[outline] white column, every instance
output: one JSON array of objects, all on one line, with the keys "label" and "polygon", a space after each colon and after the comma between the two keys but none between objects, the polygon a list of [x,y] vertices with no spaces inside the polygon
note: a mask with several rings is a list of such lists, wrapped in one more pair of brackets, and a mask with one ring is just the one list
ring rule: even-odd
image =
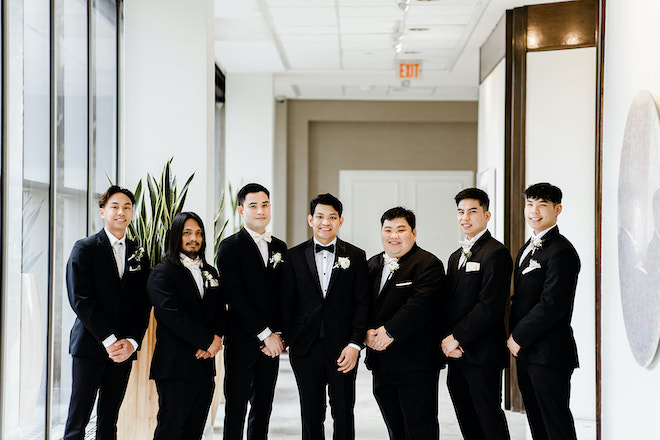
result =
[{"label": "white column", "polygon": [[286,199],[285,193],[279,196],[273,192],[274,174],[274,136],[275,118],[272,73],[231,73],[226,76],[225,151],[225,170],[227,182],[231,184],[235,194],[245,183],[256,182],[265,186],[270,190],[274,211],[284,210],[285,206],[279,204],[280,199],[283,203]]},{"label": "white column", "polygon": [[184,2],[173,0],[138,0],[124,3],[124,50],[123,137],[120,166],[122,184],[132,188],[149,173],[158,177],[166,161],[173,156],[173,170],[180,189],[189,175],[195,173],[184,208],[198,213],[204,221],[207,231],[212,232],[212,222],[216,201],[212,200],[213,166],[216,160],[213,146],[214,78],[213,32],[214,5],[212,0],[191,0]]}]

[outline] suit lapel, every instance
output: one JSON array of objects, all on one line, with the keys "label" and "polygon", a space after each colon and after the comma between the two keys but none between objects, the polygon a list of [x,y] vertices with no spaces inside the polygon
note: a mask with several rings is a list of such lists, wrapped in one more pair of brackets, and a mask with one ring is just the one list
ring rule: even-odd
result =
[{"label": "suit lapel", "polygon": [[346,252],[346,246],[344,242],[338,239],[337,238],[336,246],[336,250],[333,263],[331,267],[331,275],[330,280],[328,285],[328,289],[326,293],[326,297],[329,296],[333,286],[335,284],[336,280],[339,275],[339,272],[349,269],[343,269],[339,268],[334,270],[334,266],[338,261],[338,257],[347,257]]},{"label": "suit lapel", "polygon": [[250,234],[245,228],[241,228],[238,234],[243,244],[243,246],[250,254],[255,260],[255,265],[261,268],[265,268],[264,262],[260,251],[256,243]]},{"label": "suit lapel", "polygon": [[323,296],[315,260],[314,245],[313,239],[310,239],[305,249],[304,253],[306,262],[311,275],[311,277],[314,281],[318,293],[322,298]]},{"label": "suit lapel", "polygon": [[135,243],[127,238],[125,241],[126,245],[125,246],[126,250],[124,258],[124,263],[123,265],[124,269],[124,273],[122,278],[121,276],[121,282],[122,290],[125,286],[126,278],[127,273],[131,270],[129,268],[128,261],[129,257],[135,252]]},{"label": "suit lapel", "polygon": [[119,284],[120,280],[116,262],[110,241],[104,229],[102,229],[97,235],[101,247],[106,259],[106,264],[111,268],[113,268],[108,271],[114,275],[114,280]]}]

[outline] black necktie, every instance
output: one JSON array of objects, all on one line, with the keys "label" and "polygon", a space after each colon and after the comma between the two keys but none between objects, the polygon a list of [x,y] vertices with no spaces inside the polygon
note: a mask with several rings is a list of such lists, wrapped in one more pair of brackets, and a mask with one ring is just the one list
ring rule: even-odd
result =
[{"label": "black necktie", "polygon": [[319,244],[315,244],[315,252],[317,253],[325,250],[331,253],[334,253],[335,246],[333,244],[325,246]]}]

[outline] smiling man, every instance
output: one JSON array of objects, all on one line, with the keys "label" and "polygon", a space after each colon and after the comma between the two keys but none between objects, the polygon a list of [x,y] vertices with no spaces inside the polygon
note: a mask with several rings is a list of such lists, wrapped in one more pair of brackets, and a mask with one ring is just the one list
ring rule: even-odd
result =
[{"label": "smiling man", "polygon": [[465,236],[460,248],[449,257],[447,270],[450,293],[447,320],[449,327],[441,345],[444,353],[448,358],[447,384],[464,440],[509,440],[509,434],[506,419],[501,407],[502,371],[508,364],[509,357],[506,349],[505,308],[509,295],[512,265],[512,258],[507,248],[492,237],[487,228],[490,216],[488,195],[482,190],[475,188],[461,190],[455,197],[458,226]]},{"label": "smiling man", "polygon": [[514,270],[514,293],[512,297],[509,327],[511,334],[507,342],[509,350],[516,359],[518,381],[531,430],[534,439],[571,440],[576,438],[573,416],[569,407],[571,375],[578,364],[577,350],[571,326],[571,321],[580,262],[577,252],[569,241],[560,233],[556,224],[558,215],[562,212],[562,193],[559,188],[548,183],[538,183],[527,188],[524,213],[527,224],[533,229],[533,235],[519,251]]},{"label": "smiling man", "polygon": [[373,372],[373,392],[381,410],[391,440],[437,440],[439,436],[438,413],[438,388],[439,370],[444,366],[439,345],[444,325],[438,318],[445,296],[444,267],[438,258],[417,246],[416,218],[413,212],[402,207],[396,207],[385,212],[381,218],[381,236],[384,252],[373,256],[368,263],[374,305],[371,309],[366,343],[369,348],[366,359],[367,366]]},{"label": "smiling man", "polygon": [[326,411],[326,386],[329,395],[334,428],[333,439],[338,440],[350,440],[355,438],[354,414],[356,373],[359,355],[365,336],[369,305],[368,278],[365,251],[337,238],[337,234],[343,223],[341,202],[330,194],[321,194],[311,201],[308,223],[313,233],[313,238],[289,250],[284,264],[283,311],[284,338],[289,348],[290,360],[296,379],[300,396],[303,440],[318,440],[324,438],[324,423]]},{"label": "smiling man", "polygon": [[105,223],[104,229],[94,235],[78,241],[73,247],[67,265],[67,288],[69,300],[76,317],[70,336],[70,352],[73,358],[73,373],[72,392],[64,438],[68,440],[83,439],[98,391],[96,439],[116,439],[116,425],[120,406],[123,400],[132,364],[147,327],[150,307],[146,292],[146,284],[149,271],[149,259],[143,250],[137,250],[134,242],[126,237],[126,230],[133,216],[134,196],[128,189],[112,186],[99,197],[99,214]]}]

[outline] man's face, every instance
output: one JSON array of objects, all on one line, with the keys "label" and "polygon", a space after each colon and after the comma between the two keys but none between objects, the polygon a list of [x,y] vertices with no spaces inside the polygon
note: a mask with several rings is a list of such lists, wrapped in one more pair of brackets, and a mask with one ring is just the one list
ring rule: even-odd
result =
[{"label": "man's face", "polygon": [[381,229],[381,238],[384,250],[390,257],[399,258],[408,253],[412,248],[415,243],[416,237],[416,229],[412,229],[405,218],[400,217],[390,220],[385,220]]},{"label": "man's face", "polygon": [[242,205],[238,206],[237,211],[242,218],[246,227],[260,234],[264,233],[267,226],[270,222],[271,216],[271,207],[269,199],[265,192],[261,191],[262,192],[248,193]]},{"label": "man's face", "polygon": [[485,229],[492,213],[485,211],[484,207],[480,205],[479,201],[475,199],[463,199],[458,203],[457,210],[457,217],[458,225],[462,232],[466,235],[468,239],[471,239]]},{"label": "man's face", "polygon": [[112,195],[107,201],[104,207],[99,209],[100,216],[104,219],[106,228],[116,237],[120,239],[124,236],[127,228],[133,216],[133,204],[128,196],[120,192],[119,192]]},{"label": "man's face", "polygon": [[557,216],[562,212],[562,204],[553,204],[553,203],[544,199],[537,199],[527,198],[524,210],[524,214],[527,224],[533,229],[535,234],[547,229],[556,224],[557,220]]},{"label": "man's face", "polygon": [[313,234],[317,241],[325,245],[334,240],[343,222],[343,217],[340,217],[337,211],[333,206],[329,205],[317,204],[313,215],[308,215],[308,225],[313,229]]},{"label": "man's face", "polygon": [[182,252],[191,258],[196,258],[200,250],[203,243],[202,229],[195,219],[190,218],[185,221],[182,236]]}]

